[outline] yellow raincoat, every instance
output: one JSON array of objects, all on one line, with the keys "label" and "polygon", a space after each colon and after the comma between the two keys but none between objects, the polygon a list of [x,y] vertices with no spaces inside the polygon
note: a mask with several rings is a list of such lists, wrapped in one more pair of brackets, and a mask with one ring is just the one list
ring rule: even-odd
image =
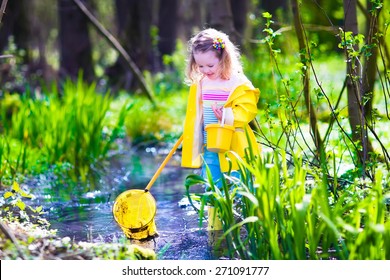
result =
[{"label": "yellow raincoat", "polygon": [[[255,153],[260,153],[260,149],[257,143],[253,132],[248,124],[254,119],[257,113],[257,104],[260,93],[259,89],[253,87],[251,83],[245,78],[240,78],[237,82],[224,106],[226,108],[231,108],[233,125],[235,128],[231,144],[231,150],[243,157],[245,153],[244,149],[248,147],[248,142],[245,130],[247,130],[251,144]],[[187,106],[186,117],[184,124],[182,154],[182,167],[195,168],[200,168],[202,164],[201,154],[204,146],[203,135],[203,113],[201,93],[199,85],[193,84],[190,88]],[[225,153],[219,153],[219,159],[222,172],[227,172],[229,168],[228,162],[225,157]],[[237,170],[237,165],[234,157],[230,156],[233,163],[233,170]]]}]

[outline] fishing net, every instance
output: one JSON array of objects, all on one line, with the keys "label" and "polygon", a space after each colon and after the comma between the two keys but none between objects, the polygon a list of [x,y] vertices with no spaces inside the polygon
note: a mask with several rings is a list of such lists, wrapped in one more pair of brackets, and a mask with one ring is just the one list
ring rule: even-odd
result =
[{"label": "fishing net", "polygon": [[128,238],[139,240],[154,236],[157,234],[154,218],[156,213],[156,202],[150,192],[142,189],[134,189],[123,192],[119,195],[116,200],[113,207],[113,214],[116,221]]}]

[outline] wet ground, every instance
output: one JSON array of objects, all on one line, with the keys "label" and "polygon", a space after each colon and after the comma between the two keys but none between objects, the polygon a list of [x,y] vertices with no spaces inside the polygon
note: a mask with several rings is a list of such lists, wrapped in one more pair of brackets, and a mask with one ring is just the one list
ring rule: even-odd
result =
[{"label": "wet ground", "polygon": [[[81,199],[74,199],[58,203],[54,197],[50,198],[51,203],[45,205],[48,213],[47,218],[51,224],[51,229],[57,229],[59,236],[68,236],[77,241],[93,241],[116,242],[124,238],[124,234],[113,218],[112,207],[115,199],[120,193],[129,189],[145,187],[165,157],[169,150],[163,149],[158,151],[149,148],[149,150],[135,153],[118,155],[110,167],[105,171],[110,173],[101,176],[101,187],[84,193]],[[199,219],[198,215],[191,206],[183,206],[181,202],[185,196],[184,178],[195,170],[180,168],[180,153],[174,155],[150,190],[157,203],[157,213],[155,218],[158,234],[155,238],[145,241],[132,240],[132,242],[148,248],[154,249],[159,259],[184,260],[204,260],[217,258],[210,244],[214,238],[206,229],[207,223],[203,222],[203,227],[199,228]],[[198,192],[203,191],[200,187],[192,190]]]}]

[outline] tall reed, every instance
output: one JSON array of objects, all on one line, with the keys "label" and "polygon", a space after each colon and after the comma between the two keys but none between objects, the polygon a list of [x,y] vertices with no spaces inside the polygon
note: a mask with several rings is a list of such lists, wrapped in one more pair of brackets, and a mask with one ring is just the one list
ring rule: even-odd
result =
[{"label": "tall reed", "polygon": [[[123,126],[126,113],[131,107],[128,102],[124,103],[114,128],[107,129],[105,119],[113,99],[108,93],[103,94],[97,93],[95,84],[88,85],[84,83],[80,77],[77,82],[66,81],[60,93],[56,88],[39,98],[30,96],[27,94],[23,96],[18,111],[12,115],[11,125],[6,130],[7,135],[24,143],[31,149],[39,149],[40,161],[49,165],[55,164],[70,163],[73,167],[70,175],[76,179],[86,180],[92,165],[105,156],[111,144],[118,135],[118,126]],[[108,129],[112,133],[107,133]]]},{"label": "tall reed", "polygon": [[385,202],[389,195],[383,195],[382,177],[379,171],[375,182],[355,183],[339,191],[338,198],[328,191],[327,185],[316,173],[297,156],[289,158],[282,152],[275,151],[261,158],[240,159],[240,180],[226,174],[221,189],[217,188],[211,180],[205,180],[194,175],[188,177],[186,183],[188,190],[195,184],[203,184],[211,190],[199,195],[203,205],[210,204],[218,209],[223,226],[229,256],[244,259],[292,259],[296,260],[313,259],[388,259],[390,248],[389,240],[390,232],[389,212],[386,208]]},{"label": "tall reed", "polygon": [[28,161],[27,158],[29,156],[27,146],[25,143],[20,143],[10,138],[5,135],[0,135],[0,183],[10,184],[13,180],[17,178],[18,176],[23,175],[27,168]]}]

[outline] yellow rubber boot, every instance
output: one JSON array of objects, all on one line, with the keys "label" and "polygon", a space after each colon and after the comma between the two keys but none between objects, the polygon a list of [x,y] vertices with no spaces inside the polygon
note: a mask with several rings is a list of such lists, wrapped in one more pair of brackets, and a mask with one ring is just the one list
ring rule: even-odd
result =
[{"label": "yellow rubber boot", "polygon": [[209,231],[214,230],[222,230],[222,224],[219,215],[218,211],[215,207],[209,206],[208,209],[208,226],[207,228]]}]

